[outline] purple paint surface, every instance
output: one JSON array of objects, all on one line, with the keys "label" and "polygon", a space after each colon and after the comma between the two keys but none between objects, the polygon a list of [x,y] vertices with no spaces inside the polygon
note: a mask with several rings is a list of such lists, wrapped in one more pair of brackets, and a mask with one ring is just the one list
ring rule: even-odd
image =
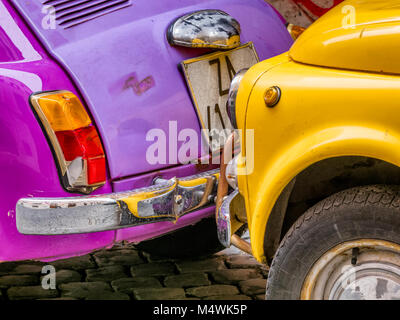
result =
[{"label": "purple paint surface", "polygon": [[[107,184],[98,190],[96,194],[127,190],[150,185],[154,176],[158,175],[166,178],[187,176],[199,172],[199,168],[193,165],[168,168],[167,164],[150,165],[145,158],[146,150],[150,143],[146,141],[147,130],[158,128],[168,131],[169,121],[177,121],[179,130],[190,128],[200,131],[200,126],[183,77],[177,67],[182,60],[202,55],[205,50],[172,47],[166,42],[165,32],[170,22],[179,16],[192,11],[211,8],[224,10],[240,21],[242,28],[242,42],[253,41],[261,60],[286,51],[292,42],[279,16],[261,0],[220,0],[160,1],[134,0],[133,5],[66,29],[59,27],[47,30],[42,27],[43,14],[41,1],[0,0],[0,103],[2,110],[0,121],[0,175],[1,179],[0,230],[0,261],[31,259],[48,260],[82,254],[104,247],[110,247],[117,241],[126,240],[138,242],[196,222],[202,218],[213,214],[213,207],[183,216],[176,224],[164,222],[120,230],[86,234],[55,236],[42,236],[22,235],[16,230],[15,215],[15,204],[21,197],[59,197],[74,196],[62,189],[52,153],[47,141],[28,103],[29,96],[36,91],[69,90],[78,95],[85,104],[99,129],[105,148],[109,173]],[[124,90],[127,81],[134,73],[136,78],[131,78],[130,87]],[[21,15],[17,14],[11,3],[18,9]]]},{"label": "purple paint surface", "polygon": [[[262,0],[180,0],[160,1],[134,0],[132,5],[97,18],[66,29],[59,27],[47,30],[42,27],[43,14],[41,1],[12,0],[28,20],[33,29],[53,56],[65,67],[79,88],[89,108],[100,131],[107,155],[111,178],[115,179],[161,169],[167,164],[149,164],[144,155],[152,142],[146,140],[146,135],[149,130],[156,128],[168,132],[168,121],[178,121],[178,131],[188,128],[200,130],[198,119],[182,73],[177,66],[183,60],[196,57],[202,54],[200,50],[180,47],[171,47],[166,38],[166,31],[170,23],[180,16],[193,11],[205,9],[219,9],[227,12],[241,23],[241,43],[253,42],[261,60],[284,52],[290,48],[292,40],[282,21],[273,8]],[[151,75],[157,85],[144,94],[134,96],[130,90],[116,91],[110,90],[120,81],[126,82],[126,74],[136,73],[139,81]]]}]

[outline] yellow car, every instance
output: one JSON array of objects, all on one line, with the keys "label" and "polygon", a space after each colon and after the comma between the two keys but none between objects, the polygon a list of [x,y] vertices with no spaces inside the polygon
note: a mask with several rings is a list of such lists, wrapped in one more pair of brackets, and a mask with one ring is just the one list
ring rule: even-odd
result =
[{"label": "yellow car", "polygon": [[[256,64],[246,72],[242,71],[233,79],[228,104],[231,120],[239,130],[241,153],[220,169],[234,191],[228,195],[222,180],[217,201],[217,216],[220,241],[227,246],[234,244],[252,253],[257,260],[270,265],[266,294],[266,299],[400,299],[400,4],[394,0],[350,0],[343,2],[314,23],[297,39],[289,52]],[[250,231],[251,249],[233,234],[243,223],[247,223]]]}]

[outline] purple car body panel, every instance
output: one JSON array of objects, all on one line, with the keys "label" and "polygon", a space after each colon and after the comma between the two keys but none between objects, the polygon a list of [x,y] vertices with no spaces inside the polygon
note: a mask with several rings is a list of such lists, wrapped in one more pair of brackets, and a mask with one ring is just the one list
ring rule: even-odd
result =
[{"label": "purple car body panel", "polygon": [[[26,196],[36,196],[63,197],[71,195],[63,190],[60,183],[55,162],[47,141],[29,105],[28,100],[32,92],[40,91],[53,90],[61,87],[76,93],[74,86],[59,66],[49,58],[44,50],[31,34],[20,18],[12,9],[6,1],[0,1],[1,52],[0,73],[0,103],[2,111],[0,119],[0,175],[1,179],[0,226],[0,261],[6,261],[68,255],[83,253],[97,248],[111,245],[115,235],[115,231],[65,236],[30,236],[20,234],[17,230],[15,220],[15,206],[19,198]],[[111,185],[108,183],[96,192],[100,193],[111,192]]]},{"label": "purple car body panel", "polygon": [[[43,29],[42,24],[43,19],[42,6],[40,0],[32,1],[13,0],[31,23],[32,27],[52,54],[69,72],[80,89],[100,131],[106,151],[110,173],[112,179],[148,172],[168,166],[171,162],[154,165],[147,163],[145,154],[152,141],[146,141],[146,135],[149,130],[157,128],[169,133],[169,121],[177,121],[178,131],[187,128],[200,129],[196,114],[183,77],[177,66],[183,60],[200,55],[199,50],[170,46],[166,38],[166,31],[169,24],[177,18],[189,12],[204,9],[217,9],[224,10],[240,22],[242,30],[241,35],[242,42],[253,41],[260,58],[264,59],[281,53],[290,47],[291,41],[290,36],[280,18],[271,7],[261,0],[215,0],[165,1],[133,0],[132,5],[97,18],[65,29],[59,26],[55,29]],[[134,92],[130,83],[134,79],[140,81],[151,76],[155,85],[140,95]]]},{"label": "purple car body panel", "polygon": [[[78,95],[89,110],[98,128],[105,148],[109,173],[106,184],[93,193],[100,194],[148,186],[156,176],[166,178],[187,176],[206,169],[193,165],[151,165],[147,163],[145,155],[150,142],[145,141],[148,129],[159,128],[168,132],[168,121],[178,121],[178,129],[189,128],[200,130],[196,114],[182,75],[177,67],[179,61],[201,55],[205,50],[170,47],[165,38],[165,31],[171,21],[188,12],[203,9],[220,9],[229,13],[242,24],[242,42],[253,41],[260,58],[265,59],[288,50],[292,42],[280,18],[269,5],[260,0],[225,0],[211,1],[201,0],[157,2],[137,0],[130,6],[66,29],[58,27],[54,30],[42,29],[41,24],[44,16],[41,1],[0,0],[0,99],[2,110],[0,121],[1,126],[0,161],[1,194],[0,213],[0,261],[31,259],[49,260],[83,254],[99,248],[110,247],[117,241],[126,240],[137,242],[155,237],[193,223],[213,214],[214,208],[206,208],[180,218],[177,223],[161,222],[124,229],[86,234],[51,236],[22,235],[17,230],[15,220],[15,204],[21,197],[62,197],[75,196],[62,188],[52,153],[44,134],[27,101],[34,91],[68,90]],[[127,80],[136,78],[139,82],[149,76],[153,79],[139,93],[127,85]]]}]

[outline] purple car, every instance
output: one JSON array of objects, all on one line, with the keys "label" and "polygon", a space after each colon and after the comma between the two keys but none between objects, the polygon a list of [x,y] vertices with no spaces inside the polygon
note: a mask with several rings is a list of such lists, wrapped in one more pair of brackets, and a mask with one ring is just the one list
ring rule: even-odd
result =
[{"label": "purple car", "polygon": [[[211,153],[220,150],[222,142],[213,136],[212,131],[231,128],[225,106],[230,80],[240,70],[288,50],[293,41],[281,16],[268,4],[261,0],[178,0],[162,1],[138,0],[0,0],[0,98],[2,109],[0,120],[1,143],[0,148],[1,205],[0,214],[0,261],[33,259],[48,261],[80,255],[124,241],[136,243],[151,254],[177,256],[198,255],[219,250],[214,214],[214,204],[219,176],[218,164],[208,161]],[[187,143],[190,137],[192,142],[188,152]]]}]

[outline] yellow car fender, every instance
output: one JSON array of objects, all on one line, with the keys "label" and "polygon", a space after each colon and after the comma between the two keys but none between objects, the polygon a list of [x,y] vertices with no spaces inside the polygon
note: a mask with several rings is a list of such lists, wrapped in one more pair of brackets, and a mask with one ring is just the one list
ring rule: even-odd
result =
[{"label": "yellow car fender", "polygon": [[[252,72],[259,75],[257,82],[250,82],[250,77],[245,77],[239,89],[237,114],[246,109],[245,116],[241,116],[244,123],[242,129],[254,129],[254,148],[252,156],[247,149],[246,157],[254,156],[254,169],[251,174],[239,176],[238,182],[240,191],[245,199],[253,253],[257,260],[266,262],[263,247],[266,227],[271,210],[283,189],[295,176],[312,164],[324,159],[341,156],[364,156],[379,159],[400,166],[400,76],[331,69],[307,65],[294,62],[285,54],[275,59],[276,67],[270,65],[267,72],[262,62],[252,68]],[[273,86],[278,86],[282,92],[279,103],[272,108],[268,108],[264,101],[265,90]],[[246,149],[244,144],[246,140],[242,136],[242,152]]]}]

